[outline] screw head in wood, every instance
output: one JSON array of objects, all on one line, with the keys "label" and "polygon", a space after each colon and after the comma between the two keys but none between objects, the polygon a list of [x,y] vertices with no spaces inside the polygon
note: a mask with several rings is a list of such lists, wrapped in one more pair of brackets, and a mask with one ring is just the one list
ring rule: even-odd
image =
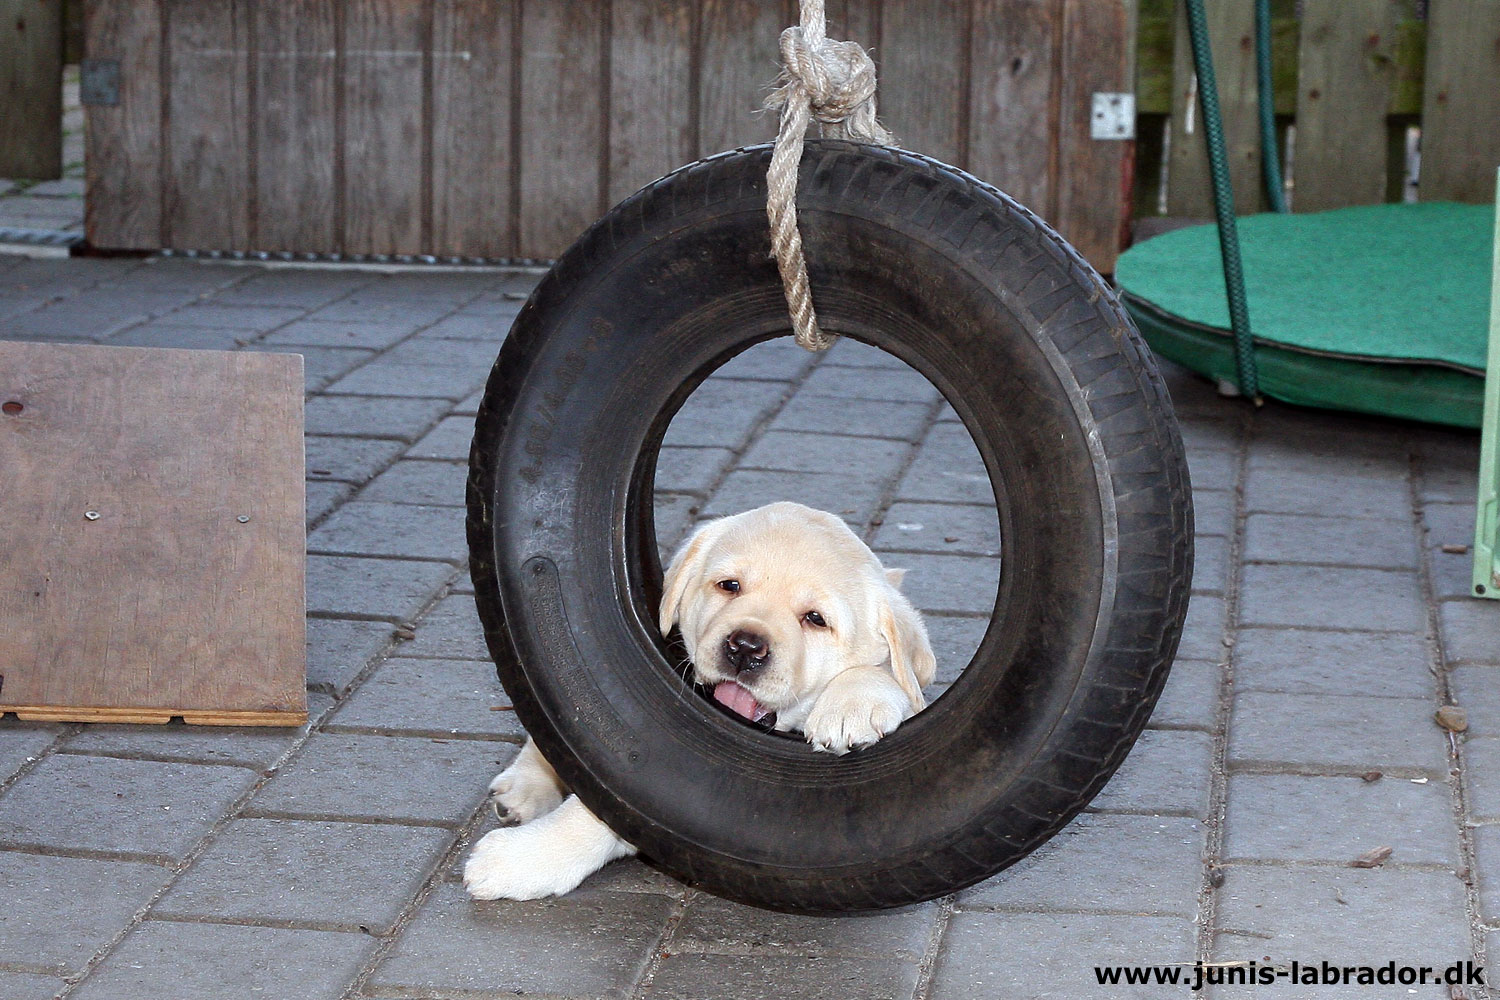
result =
[{"label": "screw head in wood", "polygon": [[247,515],[240,515],[235,519],[240,523],[248,523],[251,518]]},{"label": "screw head in wood", "polygon": [[93,510],[89,510],[84,513],[85,520],[94,521],[100,519],[100,512]]}]

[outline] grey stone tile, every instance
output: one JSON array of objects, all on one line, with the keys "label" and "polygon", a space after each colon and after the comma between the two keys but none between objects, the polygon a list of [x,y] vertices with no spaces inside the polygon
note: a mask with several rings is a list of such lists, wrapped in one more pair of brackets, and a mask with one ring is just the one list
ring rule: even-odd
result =
[{"label": "grey stone tile", "polygon": [[905,442],[863,437],[853,437],[811,432],[768,430],[751,447],[737,464],[738,468],[814,473],[850,471],[872,480],[886,481],[895,476],[906,461],[912,446]]},{"label": "grey stone tile", "polygon": [[472,419],[477,415],[480,404],[485,394],[482,388],[452,407],[452,415],[467,416]]},{"label": "grey stone tile", "polygon": [[369,363],[329,385],[327,391],[333,394],[375,395],[444,398],[454,401],[461,400],[485,384],[489,368],[459,368],[428,366],[419,367],[404,365],[381,358]]},{"label": "grey stone tile", "polygon": [[309,479],[339,481],[360,484],[368,480],[397,457],[406,446],[399,441],[342,437],[328,437],[308,434],[305,439],[307,475]]},{"label": "grey stone tile", "polygon": [[766,997],[836,997],[840,1000],[906,1000],[916,987],[917,966],[891,959],[858,959],[831,957],[813,959],[783,956],[739,956],[671,953],[658,967],[649,996],[663,1000],[685,1000],[712,997],[716,1000],[759,1000]]},{"label": "grey stone tile", "polygon": [[1248,463],[1252,478],[1260,472],[1311,478],[1327,475],[1364,478],[1381,481],[1403,483],[1409,473],[1409,458],[1405,447],[1387,437],[1331,433],[1318,421],[1311,421],[1303,428],[1270,437],[1257,435],[1250,447]]},{"label": "grey stone tile", "polygon": [[339,555],[394,556],[462,563],[468,556],[463,511],[452,507],[366,501],[358,499],[342,506],[307,537],[308,552]]},{"label": "grey stone tile", "polygon": [[1311,627],[1335,627],[1361,630],[1423,632],[1426,618],[1416,576],[1412,573],[1382,570],[1257,564],[1245,566],[1240,614],[1241,625],[1285,625]]},{"label": "grey stone tile", "polygon": [[748,438],[752,430],[782,402],[788,392],[784,386],[759,382],[709,378],[696,389],[673,418],[663,440],[666,446],[703,446],[739,449]]},{"label": "grey stone tile", "polygon": [[262,342],[269,345],[285,345],[365,348],[382,350],[409,336],[418,328],[417,324],[399,318],[383,321],[335,321],[308,319],[294,321],[267,335]]},{"label": "grey stone tile", "polygon": [[234,306],[217,304],[213,302],[192,302],[170,313],[169,323],[176,326],[193,326],[214,329],[227,329],[262,332],[274,329],[301,317],[306,311],[298,307],[247,306]]},{"label": "grey stone tile", "polygon": [[1458,542],[1466,548],[1461,552],[1443,552],[1441,543],[1430,545],[1427,550],[1432,579],[1434,598],[1440,601],[1473,596],[1473,570],[1474,554],[1471,541]]},{"label": "grey stone tile", "polygon": [[937,662],[936,683],[950,683],[957,679],[973,657],[989,625],[988,618],[978,618],[932,615],[924,615],[924,622]]},{"label": "grey stone tile", "polygon": [[390,349],[382,360],[403,366],[471,369],[485,377],[496,360],[497,347],[490,343],[464,340],[433,338],[417,338]]},{"label": "grey stone tile", "polygon": [[654,489],[666,492],[706,495],[722,475],[734,456],[727,448],[702,448],[670,447],[661,449],[658,455]]},{"label": "grey stone tile", "polygon": [[1468,810],[1473,818],[1486,821],[1500,820],[1500,739],[1489,737],[1475,737],[1465,741],[1463,753],[1464,780],[1468,795]]},{"label": "grey stone tile", "polygon": [[336,695],[342,695],[358,675],[391,641],[393,630],[389,623],[315,618],[307,621],[308,686]]},{"label": "grey stone tile", "polygon": [[1193,414],[1179,423],[1185,446],[1199,452],[1210,450],[1231,453],[1238,447],[1240,439],[1240,427],[1238,421],[1230,415],[1210,417],[1203,414]]},{"label": "grey stone tile", "polygon": [[448,995],[484,992],[618,998],[627,996],[644,972],[673,902],[652,894],[576,892],[562,898],[529,902],[469,900],[459,885],[440,885],[408,926],[387,959],[374,971],[368,991],[376,995]]},{"label": "grey stone tile", "polygon": [[1417,634],[1368,633],[1276,628],[1240,629],[1234,650],[1236,690],[1310,694],[1345,694],[1355,690],[1373,696],[1428,698],[1434,691],[1424,640]]},{"label": "grey stone tile", "polygon": [[1430,863],[1456,865],[1457,847],[1447,783],[1431,779],[1422,785],[1403,778],[1385,778],[1369,783],[1358,777],[1326,777],[1239,774],[1230,776],[1223,856],[1231,860],[1251,859],[1326,862],[1344,865],[1377,846],[1392,846],[1391,864]]},{"label": "grey stone tile", "polygon": [[456,303],[439,300],[424,300],[413,297],[406,298],[383,296],[363,288],[342,299],[320,308],[308,315],[308,319],[331,322],[370,322],[375,323],[402,322],[428,326],[453,311]]},{"label": "grey stone tile", "polygon": [[246,768],[53,754],[39,762],[0,799],[0,841],[13,845],[107,852],[172,860],[181,858],[255,781],[258,775]]},{"label": "grey stone tile", "polygon": [[1347,695],[1237,692],[1230,727],[1227,759],[1231,767],[1286,765],[1308,770],[1360,774],[1374,769],[1409,776],[1445,777],[1448,770],[1447,738],[1434,721],[1432,699],[1374,698],[1362,693]]},{"label": "grey stone tile", "polygon": [[467,461],[475,428],[473,419],[464,417],[449,417],[444,419],[417,442],[415,446],[407,452],[406,458],[456,461]]},{"label": "grey stone tile", "polygon": [[512,745],[484,741],[394,737],[360,734],[315,734],[286,767],[264,786],[247,807],[246,815],[457,825],[468,818],[483,799],[488,782],[516,752]]},{"label": "grey stone tile", "polygon": [[309,525],[320,520],[348,499],[354,493],[354,487],[350,484],[329,480],[313,480],[304,483],[306,520]]},{"label": "grey stone tile", "polygon": [[255,274],[216,294],[212,301],[225,305],[281,306],[306,310],[317,308],[342,297],[371,281],[369,274],[325,270],[307,271],[278,268]]},{"label": "grey stone tile", "polygon": [[[913,441],[918,439],[926,427],[932,410],[931,404],[831,397],[798,392],[768,425],[770,430],[801,431]],[[965,435],[961,424],[943,425]],[[943,499],[943,497],[914,496],[913,499]]]},{"label": "grey stone tile", "polygon": [[1204,829],[1198,821],[1182,817],[1083,814],[1026,858],[1000,874],[958,894],[958,905],[966,909],[985,907],[1024,911],[1089,911],[1180,916],[1191,919],[1196,915],[1204,846]]},{"label": "grey stone tile", "polygon": [[900,482],[896,495],[898,500],[974,504],[994,508],[995,496],[982,459],[966,429],[956,424],[939,424],[934,426],[923,442],[916,458]]},{"label": "grey stone tile", "polygon": [[1490,666],[1465,666],[1452,670],[1449,676],[1449,685],[1455,702],[1465,709],[1468,725],[1467,736],[1500,737],[1500,669]]},{"label": "grey stone tile", "polygon": [[[1296,957],[1303,963],[1324,959],[1343,964],[1383,965],[1390,961],[1430,964],[1461,958],[1469,951],[1463,884],[1450,872],[1397,870],[1387,866],[1377,869],[1233,866],[1225,869],[1225,881],[1217,893],[1220,927],[1241,933],[1221,936],[1215,948],[1225,959],[1246,957],[1248,951],[1284,962]],[[1383,991],[1365,989],[1373,996]]]},{"label": "grey stone tile", "polygon": [[1238,455],[1234,452],[1196,447],[1187,450],[1190,481],[1195,490],[1229,490],[1233,488],[1238,468]]},{"label": "grey stone tile", "polygon": [[414,442],[428,431],[443,415],[451,404],[445,399],[339,396],[318,395],[306,401],[305,412],[307,433],[315,435],[349,435],[361,437],[384,437]]},{"label": "grey stone tile", "polygon": [[841,516],[859,532],[873,515],[881,496],[883,484],[855,474],[774,472],[755,470],[737,470],[731,472],[701,511],[702,517],[716,517],[740,512],[778,501],[794,501]]},{"label": "grey stone tile", "polygon": [[888,509],[873,539],[874,547],[885,550],[967,554],[985,556],[999,556],[1001,551],[998,518],[994,507],[985,505],[932,504],[896,502]]},{"label": "grey stone tile", "polygon": [[0,783],[7,781],[29,762],[37,757],[57,740],[61,729],[55,725],[23,722],[10,717],[2,717],[0,721]]},{"label": "grey stone tile", "polygon": [[103,965],[72,995],[80,1000],[157,1000],[168,997],[226,997],[225,986],[231,984],[238,995],[263,1000],[330,1000],[344,996],[378,942],[365,934],[190,922],[148,921],[129,935]]},{"label": "grey stone tile", "polygon": [[449,507],[465,507],[468,463],[407,460],[397,462],[370,482],[361,492],[359,499],[364,501]]},{"label": "grey stone tile", "polygon": [[758,344],[739,354],[714,371],[713,377],[720,378],[783,381],[796,381],[818,360],[818,356],[798,346],[789,338],[780,338]]},{"label": "grey stone tile", "polygon": [[1194,540],[1194,561],[1192,583],[1193,593],[1222,596],[1228,583],[1229,572],[1228,561],[1228,539],[1221,536],[1198,535]]},{"label": "grey stone tile", "polygon": [[1225,536],[1233,533],[1235,526],[1235,499],[1233,494],[1229,492],[1195,488],[1193,494],[1195,536],[1201,538],[1207,536]]},{"label": "grey stone tile", "polygon": [[1107,916],[1061,913],[1011,913],[955,912],[938,956],[930,995],[936,1000],[1036,1000],[1058,996],[1060,987],[1073,1000],[1115,999],[1123,997],[1161,999],[1161,986],[1096,985],[1092,966],[1193,962],[1194,956],[1193,922],[1179,917]]},{"label": "grey stone tile", "polygon": [[308,611],[333,616],[359,616],[376,617],[398,623],[410,621],[437,593],[454,572],[452,564],[422,561],[312,555],[307,558]]},{"label": "grey stone tile", "polygon": [[1416,447],[1421,470],[1420,493],[1424,501],[1472,502],[1477,495],[1480,436],[1472,432],[1439,432],[1435,435],[1421,439]]},{"label": "grey stone tile", "polygon": [[0,994],[12,1000],[53,1000],[65,985],[65,980],[52,976],[19,972],[0,972]]},{"label": "grey stone tile", "polygon": [[282,921],[317,926],[323,929],[388,933],[449,845],[452,833],[438,828],[273,819],[239,819],[230,824],[154,907],[152,916],[235,921]]},{"label": "grey stone tile", "polygon": [[1159,815],[1172,814],[1202,817],[1207,813],[1213,761],[1213,743],[1209,734],[1194,730],[1144,730],[1117,772],[1090,804],[1090,809],[1145,813]]},{"label": "grey stone tile", "polygon": [[1473,663],[1500,664],[1500,602],[1484,599],[1467,598],[1459,600],[1446,601],[1439,604],[1439,617],[1445,662],[1450,664]]},{"label": "grey stone tile", "polygon": [[170,325],[160,322],[146,322],[112,334],[104,343],[108,346],[134,346],[202,350],[235,350],[247,343],[255,336],[253,331]]},{"label": "grey stone tile", "polygon": [[812,916],[771,912],[721,899],[705,894],[694,895],[668,947],[672,953],[695,952],[740,955],[823,957],[827,956],[892,958],[915,963],[921,961],[928,944],[937,912],[933,904],[905,907],[897,910],[839,916]]},{"label": "grey stone tile", "polygon": [[1248,561],[1295,563],[1328,563],[1376,568],[1416,570],[1417,554],[1410,520],[1396,521],[1256,513],[1247,518],[1244,557]]},{"label": "grey stone tile", "polygon": [[443,737],[457,734],[519,740],[525,735],[491,663],[472,660],[390,659],[381,664],[325,726],[329,730],[356,729],[375,730],[383,733]]},{"label": "grey stone tile", "polygon": [[281,757],[304,731],[306,727],[223,727],[188,725],[175,722],[164,725],[89,725],[67,739],[63,750],[72,753],[85,753],[195,763],[234,765],[258,769],[270,766]]},{"label": "grey stone tile", "polygon": [[1253,512],[1271,512],[1398,521],[1411,516],[1411,499],[1405,479],[1391,480],[1342,475],[1332,472],[1319,475],[1256,469],[1247,475],[1246,509]]},{"label": "grey stone tile", "polygon": [[1000,560],[992,558],[924,553],[879,554],[882,562],[889,566],[906,568],[907,572],[902,584],[902,590],[919,610],[926,611],[964,612],[987,615],[993,610],[998,588]]},{"label": "grey stone tile", "polygon": [[823,364],[829,365],[892,369],[899,371],[910,370],[905,362],[881,349],[843,336],[823,354]]},{"label": "grey stone tile", "polygon": [[654,495],[653,514],[661,559],[664,566],[669,564],[670,558],[696,520],[703,501],[694,495],[659,493]]},{"label": "grey stone tile", "polygon": [[[420,336],[424,339],[432,338],[482,342],[492,345],[492,352],[497,350],[508,334],[518,308],[505,311],[496,311],[477,316],[466,311],[445,317],[423,330]],[[520,302],[513,305],[519,308]]]},{"label": "grey stone tile", "polygon": [[255,342],[246,345],[245,349],[259,352],[300,355],[303,359],[304,381],[306,393],[313,393],[373,357],[374,351],[346,348],[309,346],[292,347]]},{"label": "grey stone tile", "polygon": [[6,851],[0,853],[0,888],[6,903],[0,910],[0,962],[59,974],[81,971],[95,953],[125,927],[133,916],[171,877],[170,869],[150,864],[48,856]]},{"label": "grey stone tile", "polygon": [[1472,828],[1471,835],[1474,847],[1475,863],[1475,880],[1479,895],[1480,915],[1484,922],[1492,925],[1500,923],[1500,825],[1485,825]]},{"label": "grey stone tile", "polygon": [[1210,729],[1216,725],[1221,670],[1217,662],[1179,659],[1172,665],[1166,684],[1154,709],[1148,725],[1154,727]]},{"label": "grey stone tile", "polygon": [[474,597],[470,594],[454,594],[444,598],[416,622],[413,630],[415,638],[399,643],[393,652],[394,656],[441,659],[465,659],[489,661],[490,658],[477,612]]},{"label": "grey stone tile", "polygon": [[939,396],[938,390],[921,374],[911,369],[852,369],[839,366],[819,366],[804,380],[799,394],[880,401],[895,401],[928,404],[935,403]]},{"label": "grey stone tile", "polygon": [[1179,659],[1217,660],[1224,656],[1226,650],[1223,643],[1227,612],[1224,599],[1209,595],[1195,594],[1191,596],[1177,655]]}]

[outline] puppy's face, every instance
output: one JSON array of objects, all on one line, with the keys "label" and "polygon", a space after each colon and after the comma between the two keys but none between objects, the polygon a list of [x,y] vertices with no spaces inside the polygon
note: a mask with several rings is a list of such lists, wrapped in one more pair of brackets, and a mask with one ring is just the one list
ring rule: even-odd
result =
[{"label": "puppy's face", "polygon": [[698,682],[712,688],[717,701],[753,722],[776,712],[778,729],[800,726],[811,705],[834,677],[853,667],[886,665],[912,701],[914,711],[924,707],[920,688],[931,680],[935,665],[920,618],[896,588],[901,571],[888,571],[838,517],[797,504],[778,503],[709,523],[699,528],[675,557],[666,575],[660,623],[664,636],[678,623]]}]

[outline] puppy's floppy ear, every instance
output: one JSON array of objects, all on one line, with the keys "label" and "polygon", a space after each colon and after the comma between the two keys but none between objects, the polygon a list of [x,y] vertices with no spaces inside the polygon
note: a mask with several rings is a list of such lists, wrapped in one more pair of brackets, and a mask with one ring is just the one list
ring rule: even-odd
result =
[{"label": "puppy's floppy ear", "polygon": [[884,571],[885,576],[892,588],[899,589],[907,572],[905,568],[885,568]]},{"label": "puppy's floppy ear", "polygon": [[659,628],[663,637],[667,636],[679,619],[682,602],[689,584],[701,572],[704,559],[712,542],[722,531],[721,520],[701,524],[681,546],[672,560],[663,580],[663,595],[659,611]]},{"label": "puppy's floppy ear", "polygon": [[[936,671],[936,661],[922,619],[909,600],[896,589],[896,581],[888,581],[878,615],[880,630],[889,648],[891,669],[896,681],[908,697],[914,713],[927,706],[921,689],[933,681]],[[888,578],[893,571],[887,571]]]}]

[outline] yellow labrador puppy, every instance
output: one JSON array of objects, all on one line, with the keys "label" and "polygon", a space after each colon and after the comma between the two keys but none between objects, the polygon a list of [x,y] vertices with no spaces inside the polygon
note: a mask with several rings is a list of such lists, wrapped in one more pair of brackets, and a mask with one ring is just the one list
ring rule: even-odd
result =
[{"label": "yellow labrador puppy", "polygon": [[[679,625],[697,683],[710,687],[716,702],[750,721],[801,732],[815,749],[838,754],[876,742],[926,705],[921,689],[933,680],[936,664],[920,615],[898,589],[904,570],[886,569],[839,517],[785,501],[700,525],[675,556],[666,574],[659,623],[663,636]],[[465,868],[465,884],[473,897],[528,899],[566,893],[607,862],[636,852],[568,793],[530,739],[512,764],[490,784],[496,814],[515,825],[491,831],[477,843]]]}]

